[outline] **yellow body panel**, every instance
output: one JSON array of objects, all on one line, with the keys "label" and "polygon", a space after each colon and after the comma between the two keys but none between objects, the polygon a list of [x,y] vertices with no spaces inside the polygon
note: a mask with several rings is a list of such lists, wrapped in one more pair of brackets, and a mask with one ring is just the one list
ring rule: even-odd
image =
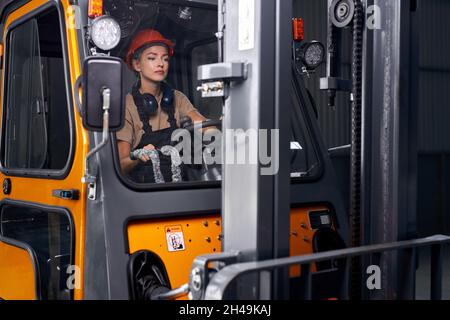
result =
[{"label": "yellow body panel", "polygon": [[[81,183],[81,178],[84,173],[84,160],[88,150],[88,141],[87,134],[82,125],[81,118],[76,108],[75,103],[73,103],[73,110],[75,126],[75,133],[74,140],[75,144],[73,164],[69,174],[64,180],[46,179],[39,179],[10,176],[12,187],[11,195],[7,195],[9,199],[42,204],[53,206],[65,207],[71,212],[75,231],[75,263],[80,269],[80,281],[81,287],[74,290],[74,299],[83,299],[83,275],[84,245],[86,194],[86,190],[85,185]],[[70,73],[71,91],[74,86],[76,80],[80,73],[80,67],[78,49],[76,38],[76,24],[73,23],[74,15],[74,11],[69,4],[69,0],[61,0],[64,9],[64,13],[67,27],[65,31],[67,40],[68,58],[67,62],[70,68]],[[16,20],[46,4],[49,1],[43,0],[33,0],[18,9],[8,16],[5,26],[4,37],[10,25]],[[74,201],[59,199],[52,196],[52,189],[76,189],[80,190],[80,200]],[[1,89],[2,106],[4,95],[4,68],[1,73],[2,77]],[[6,177],[0,173],[0,179],[2,180]],[[0,200],[6,198],[1,193]]]},{"label": "yellow body panel", "polygon": [[35,275],[32,258],[26,249],[15,247],[0,241],[0,298],[7,300],[32,300],[36,299]]},{"label": "yellow body panel", "polygon": [[[172,287],[176,288],[188,282],[192,263],[196,256],[211,253],[216,253],[221,251],[221,244],[219,238],[221,234],[221,215],[212,215],[210,216],[200,216],[177,218],[136,221],[129,224],[128,229],[129,250],[130,254],[134,253],[140,250],[147,250],[153,252],[159,256],[163,262],[167,270]],[[291,213],[290,222],[291,226],[290,241],[290,256],[296,256],[309,254],[313,253],[312,242],[315,231],[311,227],[308,214],[311,211],[328,210],[324,207],[308,207],[306,208],[292,208]],[[177,227],[181,225],[184,241],[186,245],[184,250],[180,251],[170,252],[166,232],[168,227]],[[296,277],[300,276],[300,267],[295,266],[290,268],[290,277]]]},{"label": "yellow body panel", "polygon": [[[165,219],[159,219],[133,222],[129,224],[128,228],[129,250],[131,254],[140,250],[146,250],[151,251],[158,255],[164,263],[173,289],[188,282],[191,268],[193,261],[198,255],[221,252],[221,218],[219,214],[214,215],[203,215],[188,217],[184,217]],[[185,245],[184,250],[170,252],[166,232],[168,227],[181,227]]]}]

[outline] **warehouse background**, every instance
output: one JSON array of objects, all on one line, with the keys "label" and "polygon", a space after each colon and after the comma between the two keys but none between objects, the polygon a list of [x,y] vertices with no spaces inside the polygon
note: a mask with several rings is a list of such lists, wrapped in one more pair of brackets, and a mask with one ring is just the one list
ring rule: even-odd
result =
[{"label": "warehouse background", "polygon": [[[450,0],[418,0],[419,27],[420,33],[419,98],[419,125],[418,140],[419,144],[418,163],[419,167],[418,176],[418,195],[417,199],[418,217],[418,230],[419,236],[427,236],[438,233],[445,233],[450,234],[450,101]],[[307,84],[316,99],[319,111],[319,123],[328,148],[350,144],[350,106],[347,94],[339,93],[335,109],[327,107],[326,93],[319,91],[319,78],[326,75],[325,66],[321,66],[313,77],[307,80]],[[327,33],[327,0],[312,1],[308,0],[295,0],[294,5],[294,15],[304,19],[306,40],[318,40],[325,44]],[[342,66],[342,75],[350,80],[350,52],[341,52],[344,62]],[[344,39],[344,44],[350,39]]]}]

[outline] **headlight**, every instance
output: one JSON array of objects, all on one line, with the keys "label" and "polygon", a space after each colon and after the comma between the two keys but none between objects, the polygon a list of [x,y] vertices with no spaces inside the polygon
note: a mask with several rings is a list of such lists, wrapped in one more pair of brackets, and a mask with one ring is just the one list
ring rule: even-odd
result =
[{"label": "headlight", "polygon": [[325,48],[322,43],[315,41],[311,41],[313,42],[304,43],[301,48],[300,56],[305,67],[312,70],[317,68],[324,62],[325,58]]},{"label": "headlight", "polygon": [[100,16],[93,21],[91,27],[91,39],[94,44],[101,50],[108,51],[116,47],[120,41],[121,37],[121,31],[120,26],[116,20],[109,16]]}]

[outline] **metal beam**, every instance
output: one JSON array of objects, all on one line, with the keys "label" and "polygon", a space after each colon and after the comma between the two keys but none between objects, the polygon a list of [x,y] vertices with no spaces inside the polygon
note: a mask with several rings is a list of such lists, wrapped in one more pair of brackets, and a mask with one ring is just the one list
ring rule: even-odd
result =
[{"label": "metal beam", "polygon": [[[381,20],[381,28],[373,29],[370,25],[366,25],[364,37],[363,96],[362,179],[363,183],[362,198],[363,209],[362,226],[363,244],[383,243],[409,239],[415,236],[416,220],[417,120],[417,45],[417,35],[414,31],[414,15],[412,1],[392,0],[365,0],[366,9],[374,5],[380,14],[374,18]],[[363,297],[377,299],[393,299],[398,298],[397,294],[400,281],[399,273],[402,269],[402,261],[396,254],[382,255],[380,263],[382,274],[382,289],[374,293],[364,292]]]},{"label": "metal beam", "polygon": [[[412,259],[420,248],[432,247],[433,253],[431,257],[432,261],[432,271],[436,271],[430,274],[430,281],[432,289],[432,298],[440,299],[441,295],[442,283],[442,248],[450,243],[450,237],[443,235],[436,235],[431,237],[390,243],[343,249],[293,257],[255,262],[249,262],[233,264],[225,267],[213,276],[206,291],[206,300],[220,300],[225,296],[228,291],[231,284],[245,274],[272,270],[296,265],[300,265],[307,268],[313,264],[320,262],[334,260],[346,260],[343,270],[348,274],[349,270],[348,266],[350,257],[366,255],[375,255],[387,252],[396,251],[402,251],[407,253],[409,262],[408,267],[406,271],[411,271],[415,269],[415,259]],[[346,286],[347,282],[343,281],[340,283],[346,296],[348,289]],[[411,281],[408,286],[415,285]],[[305,280],[310,283],[310,278]],[[409,272],[408,276],[412,276]]]},{"label": "metal beam", "polygon": [[[224,145],[227,149],[226,157],[248,152],[257,156],[263,141],[258,135],[254,145],[248,139],[238,144],[235,138],[227,134],[227,130],[266,130],[279,129],[279,143],[269,143],[272,156],[271,166],[276,169],[274,174],[264,174],[264,166],[260,163],[233,164],[224,160],[223,175],[222,201],[224,228],[224,251],[241,251],[242,261],[257,261],[289,255],[289,189],[290,185],[288,152],[289,148],[289,102],[291,83],[290,61],[292,4],[291,0],[273,0],[269,1],[247,0],[225,1],[225,33],[224,62],[247,62],[248,74],[247,80],[237,83],[232,83],[225,105],[223,126],[224,132]],[[238,298],[259,298],[258,278],[251,276],[240,281],[236,293]],[[274,283],[273,288],[281,288],[281,292],[275,293],[274,297],[283,297],[289,292],[286,284]],[[261,293],[267,299],[271,294],[267,292]],[[272,279],[287,279],[280,275]]]}]

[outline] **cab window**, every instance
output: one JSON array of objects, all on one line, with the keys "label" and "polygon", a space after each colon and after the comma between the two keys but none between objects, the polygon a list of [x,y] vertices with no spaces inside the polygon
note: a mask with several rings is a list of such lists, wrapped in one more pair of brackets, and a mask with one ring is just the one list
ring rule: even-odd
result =
[{"label": "cab window", "polygon": [[15,240],[26,244],[31,247],[36,257],[36,268],[38,275],[41,298],[45,300],[70,300],[73,295],[73,288],[68,287],[68,279],[70,272],[70,266],[73,265],[73,223],[68,212],[61,209],[45,208],[31,205],[7,203],[0,206],[0,235],[6,238]]},{"label": "cab window", "polygon": [[[150,29],[158,31],[165,38],[175,44],[175,53],[169,62],[169,70],[165,82],[172,88],[182,93],[204,118],[221,122],[223,110],[223,97],[203,98],[197,89],[201,84],[197,79],[198,65],[218,63],[217,22],[217,6],[195,3],[181,7],[179,3],[137,0],[132,7],[124,5],[122,1],[110,1],[105,3],[105,14],[114,18],[120,26],[122,36],[118,46],[111,50],[103,52],[94,46],[93,42],[88,42],[90,52],[113,55],[127,61],[127,54],[134,37],[143,30]],[[141,143],[144,139],[143,116],[145,110],[129,106],[135,99],[133,89],[140,75],[126,67],[125,81],[127,94],[128,135],[117,132],[114,142],[116,170],[123,180],[138,188],[145,188],[163,184],[168,185],[172,183],[186,184],[190,187],[192,183],[212,183],[220,181],[222,176],[222,149],[220,135],[206,138],[195,136],[197,131],[192,129],[187,137],[183,135],[182,140],[177,140],[171,145],[184,146],[189,145],[189,148],[177,149],[182,160],[181,171],[181,179],[176,179],[177,169],[166,164],[165,169],[169,174],[159,174],[158,170],[164,173],[162,159],[168,156],[163,154],[162,148],[156,148],[157,160],[148,155],[145,163],[138,163],[133,167],[128,161],[129,154],[143,149],[146,143]],[[291,107],[293,114],[291,125],[291,175],[294,180],[317,177],[321,170],[320,163],[313,139],[309,131],[309,125],[303,105],[294,84],[292,91]],[[193,129],[190,125],[179,119],[179,127]],[[121,147],[125,142],[129,146],[125,153]],[[211,163],[211,158],[221,162]],[[138,161],[132,155],[129,160]],[[160,123],[156,121],[156,128],[160,127]],[[201,141],[200,145],[195,143],[196,139]],[[186,164],[185,159],[191,160]],[[216,128],[221,130],[220,125]],[[187,138],[188,143],[184,144]]]},{"label": "cab window", "polygon": [[6,82],[6,104],[3,127],[3,133],[2,168],[29,172],[38,171],[62,171],[68,163],[71,145],[70,124],[68,102],[66,94],[63,49],[57,8],[52,8],[12,28],[8,33],[7,39]]},{"label": "cab window", "polygon": [[[222,98],[201,99],[201,93],[196,90],[200,83],[197,79],[197,69],[199,65],[218,62],[218,45],[215,33],[217,29],[217,6],[199,3],[193,3],[186,6],[174,3],[151,1],[135,1],[133,6],[125,6],[122,1],[109,1],[104,3],[104,10],[105,14],[112,17],[119,23],[122,35],[119,45],[113,49],[109,53],[126,61],[127,53],[133,38],[142,31],[150,29],[158,31],[164,38],[174,43],[174,56],[170,57],[168,74],[164,81],[170,88],[182,94],[197,111],[200,115],[209,120],[220,121],[222,114]],[[154,166],[152,159],[140,168],[135,167],[128,171],[121,167],[119,144],[124,141],[124,135],[119,131],[113,144],[116,149],[116,170],[127,183],[144,188],[162,184],[169,185],[175,182],[179,184],[202,183],[218,183],[221,179],[221,163],[207,164],[204,160],[205,150],[213,155],[220,149],[219,141],[211,137],[212,142],[217,142],[214,149],[211,143],[202,141],[199,146],[194,145],[195,133],[191,130],[171,144],[166,138],[167,144],[173,147],[178,145],[179,156],[190,161],[183,161],[180,167],[182,179],[175,179],[176,169],[171,168],[164,170],[163,160],[169,156],[163,154],[161,146],[157,146],[157,151],[160,163]],[[126,67],[124,79],[127,96],[127,111],[130,100],[134,102],[133,89],[138,79],[138,74]],[[132,132],[129,136],[141,142],[145,139],[139,131],[144,130],[137,123],[144,123],[137,111],[131,116],[130,127]],[[167,125],[168,119],[164,117],[162,126],[160,121],[150,122],[156,135],[164,133],[159,129]],[[181,116],[177,119],[177,128],[189,128],[192,124],[188,118]],[[183,143],[185,137],[191,141],[183,146],[190,146],[183,149],[178,142]],[[135,140],[129,141],[132,151],[140,148],[133,144]],[[163,172],[162,176],[155,172],[159,169]],[[146,171],[155,178],[147,177]],[[94,49],[92,43],[87,44],[91,45],[90,52]],[[96,48],[96,52],[105,53]],[[180,95],[176,93],[176,100]]]}]

